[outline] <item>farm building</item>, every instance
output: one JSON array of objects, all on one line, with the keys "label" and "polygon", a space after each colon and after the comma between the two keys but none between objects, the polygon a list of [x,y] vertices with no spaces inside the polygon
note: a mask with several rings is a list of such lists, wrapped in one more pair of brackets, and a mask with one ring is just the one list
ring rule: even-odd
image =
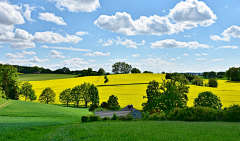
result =
[{"label": "farm building", "polygon": [[132,114],[133,118],[136,119],[142,118],[142,113],[137,110],[132,106],[134,105],[129,105],[127,106],[121,110],[119,111],[97,111],[96,110],[95,115],[100,116],[100,118],[108,117],[112,118],[114,113],[118,116],[126,116],[128,114]]}]

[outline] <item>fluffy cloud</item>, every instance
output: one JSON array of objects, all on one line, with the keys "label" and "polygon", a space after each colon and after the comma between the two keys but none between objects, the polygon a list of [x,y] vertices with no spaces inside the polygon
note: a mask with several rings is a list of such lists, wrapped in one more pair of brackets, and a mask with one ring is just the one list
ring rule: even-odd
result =
[{"label": "fluffy cloud", "polygon": [[81,36],[90,34],[87,32],[81,31],[79,31],[75,33],[77,34],[75,35]]},{"label": "fluffy cloud", "polygon": [[132,57],[140,57],[140,55],[138,54],[133,54]]},{"label": "fluffy cloud", "polygon": [[177,61],[176,60],[175,58],[173,58],[169,60],[173,61]]},{"label": "fluffy cloud", "polygon": [[27,53],[24,49],[23,52],[23,54],[26,55],[36,55],[36,53],[32,51],[28,52]]},{"label": "fluffy cloud", "polygon": [[[177,33],[186,29],[190,29],[199,25],[202,26],[209,26],[214,23],[217,18],[213,12],[204,2],[196,0],[187,0],[184,2],[182,1],[176,5],[172,10],[171,8],[169,15],[162,17],[156,15],[148,17],[142,15],[138,20],[133,20],[130,14],[123,12],[124,13],[118,12],[114,16],[102,15],[93,23],[102,29],[127,35],[137,35],[141,34],[150,35],[155,35],[170,34]],[[173,22],[170,21],[175,21]]]},{"label": "fluffy cloud", "polygon": [[53,51],[50,51],[50,56],[53,58],[65,58],[65,56],[61,55],[63,53],[59,51],[59,52],[55,50],[51,50]]},{"label": "fluffy cloud", "polygon": [[58,25],[67,25],[64,21],[62,17],[55,16],[55,14],[51,13],[47,13],[49,12],[45,13],[39,13],[39,18],[38,16],[39,19],[51,22],[56,23]]},{"label": "fluffy cloud", "polygon": [[209,26],[214,23],[217,18],[215,14],[213,12],[204,2],[196,0],[185,0],[187,1],[182,1],[176,5],[173,9],[170,10],[169,17],[180,24],[180,26],[184,26],[182,27],[188,29],[195,27],[199,24],[202,26]]},{"label": "fluffy cloud", "polygon": [[235,25],[232,25],[232,26],[223,31],[223,33],[221,35],[223,36],[221,37],[217,35],[211,35],[210,38],[215,41],[221,40],[224,41],[230,41],[231,36],[232,37],[236,38],[240,38],[240,27]]},{"label": "fluffy cloud", "polygon": [[32,40],[33,36],[26,31],[21,29],[18,29],[18,27],[15,31],[14,38],[16,38],[26,40]]},{"label": "fluffy cloud", "polygon": [[10,58],[18,58],[18,56],[14,54],[10,53],[5,54],[5,57]]},{"label": "fluffy cloud", "polygon": [[182,55],[184,56],[190,56],[186,53],[184,54]]},{"label": "fluffy cloud", "polygon": [[95,11],[99,6],[100,8],[100,5],[99,0],[47,0],[50,1],[56,2],[56,7],[60,10],[62,11],[63,10],[66,8],[69,10],[67,11],[76,12],[90,12]]},{"label": "fluffy cloud", "polygon": [[36,56],[35,56],[28,61],[33,62],[45,62],[50,60],[48,59],[40,59]]},{"label": "fluffy cloud", "polygon": [[70,46],[71,47],[49,47],[45,45],[44,45],[40,47],[45,48],[58,49],[72,51],[92,51],[87,49],[74,48]]},{"label": "fluffy cloud", "polygon": [[204,58],[199,58],[195,59],[200,61],[203,60],[207,60]]},{"label": "fluffy cloud", "polygon": [[140,43],[133,42],[131,39],[117,37],[117,39],[108,39],[106,42],[101,39],[97,42],[102,44],[102,46],[109,46],[115,43],[117,44],[115,45],[122,45],[127,47],[125,48],[132,48],[137,49],[137,46],[143,45],[145,44],[145,40],[141,40],[143,41]]},{"label": "fluffy cloud", "polygon": [[63,42],[75,44],[82,40],[83,39],[75,35],[68,35],[67,33],[65,37],[59,33],[55,33],[51,31],[47,31],[45,32],[36,32],[33,37],[33,41],[43,43],[61,43]]},{"label": "fluffy cloud", "polygon": [[181,59],[181,57],[177,57],[176,59]]},{"label": "fluffy cloud", "polygon": [[183,42],[177,41],[173,39],[168,39],[164,40],[158,41],[154,43],[151,43],[151,47],[155,49],[156,48],[163,48],[161,49],[166,48],[184,48],[188,47],[190,49],[205,48],[210,48],[210,46],[205,44],[200,44],[196,41],[192,42]]},{"label": "fluffy cloud", "polygon": [[111,59],[108,61],[115,62],[123,62],[127,60],[128,59]]},{"label": "fluffy cloud", "polygon": [[34,6],[29,6],[29,4],[25,4],[22,6],[24,6],[26,10],[25,11],[23,14],[26,19],[31,22],[32,22],[36,21],[31,18],[31,13],[34,9],[35,10],[36,7]]},{"label": "fluffy cloud", "polygon": [[209,54],[203,53],[202,54],[203,56],[207,56]]},{"label": "fluffy cloud", "polygon": [[166,66],[164,65],[169,66],[173,65],[173,64],[168,62],[164,60],[161,60],[161,58],[154,58],[156,59],[152,58],[150,58],[141,60],[142,62],[146,62],[146,63],[142,65],[151,66],[157,67]]},{"label": "fluffy cloud", "polygon": [[83,59],[79,58],[75,57],[77,58],[73,58],[71,59],[65,60],[61,63],[63,63],[63,65],[73,66],[77,66],[89,64],[88,62],[83,61]]},{"label": "fluffy cloud", "polygon": [[20,12],[22,9],[22,8],[16,5],[12,5],[6,2],[2,1],[0,1],[0,24],[7,25],[24,24],[25,22],[23,17]]},{"label": "fluffy cloud", "polygon": [[110,52],[105,53],[101,52],[92,52],[94,53],[89,53],[83,55],[85,56],[110,56]]},{"label": "fluffy cloud", "polygon": [[222,46],[214,49],[238,49],[238,47],[237,46],[233,46],[227,45],[229,46]]},{"label": "fluffy cloud", "polygon": [[224,59],[225,58],[220,59],[222,58],[219,58],[215,59],[210,60],[214,62],[219,61],[223,61]]},{"label": "fluffy cloud", "polygon": [[201,56],[201,54],[195,54],[195,56]]},{"label": "fluffy cloud", "polygon": [[24,49],[31,48],[35,48],[35,43],[31,42],[19,42],[15,43],[11,43],[10,45],[10,48],[17,49]]}]

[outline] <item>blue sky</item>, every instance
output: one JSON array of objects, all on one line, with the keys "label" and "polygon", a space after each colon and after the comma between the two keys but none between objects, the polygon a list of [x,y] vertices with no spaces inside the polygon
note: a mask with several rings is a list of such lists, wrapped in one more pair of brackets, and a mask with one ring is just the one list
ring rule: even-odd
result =
[{"label": "blue sky", "polygon": [[108,0],[110,1],[99,0],[0,0],[0,63],[6,63],[18,65],[33,66],[38,66],[53,69],[61,68],[65,66],[73,70],[77,70],[86,69],[90,67],[97,71],[99,68],[103,68],[107,71],[111,72],[111,67],[115,62],[124,61],[138,68],[142,71],[148,70],[156,73],[167,72],[192,72],[215,71],[224,71],[233,66],[240,67],[239,45],[240,37],[240,2],[233,0],[182,0],[170,0],[172,1],[160,0],[143,1],[135,0]]}]

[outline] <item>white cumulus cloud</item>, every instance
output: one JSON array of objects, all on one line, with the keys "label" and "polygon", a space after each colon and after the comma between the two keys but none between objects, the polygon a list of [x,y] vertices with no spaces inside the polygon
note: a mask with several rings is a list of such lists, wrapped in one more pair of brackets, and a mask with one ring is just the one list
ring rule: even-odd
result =
[{"label": "white cumulus cloud", "polygon": [[24,49],[31,48],[35,48],[35,43],[31,42],[19,42],[15,43],[11,43],[10,45],[10,48],[17,49]]},{"label": "white cumulus cloud", "polygon": [[57,52],[59,51],[53,50],[51,51],[50,52],[50,56],[53,58],[65,58],[65,56],[63,56],[61,51]]},{"label": "white cumulus cloud", "polygon": [[45,48],[58,49],[62,50],[75,51],[90,51],[92,50],[86,49],[74,48],[70,46],[71,47],[49,47],[45,45],[44,45],[40,47]]},{"label": "white cumulus cloud", "polygon": [[81,36],[90,34],[87,32],[81,31],[79,31],[75,33],[77,34],[75,35]]},{"label": "white cumulus cloud", "polygon": [[31,22],[34,22],[35,20],[31,18],[31,13],[34,9],[35,10],[36,7],[34,6],[29,6],[29,4],[25,4],[23,5],[25,8],[25,12],[23,14],[26,19]]},{"label": "white cumulus cloud", "polygon": [[101,52],[92,52],[94,53],[89,53],[83,55],[85,56],[110,56],[110,52],[105,53]]},{"label": "white cumulus cloud", "polygon": [[62,17],[55,16],[55,14],[51,13],[47,13],[49,12],[45,13],[39,13],[39,17],[38,18],[42,20],[52,22],[57,24],[58,25],[67,25],[64,21]]},{"label": "white cumulus cloud", "polygon": [[203,60],[207,60],[204,58],[199,58],[195,59],[200,61]]},{"label": "white cumulus cloud", "polygon": [[62,11],[63,10],[66,8],[69,10],[67,11],[74,12],[90,12],[95,11],[99,6],[100,8],[100,5],[99,0],[47,0],[50,1],[56,2],[56,7],[60,10]]},{"label": "white cumulus cloud", "polygon": [[231,36],[232,37],[236,38],[240,38],[240,27],[235,25],[232,25],[232,26],[223,31],[221,35],[223,36],[221,37],[218,35],[211,35],[210,38],[215,41],[221,40],[224,41],[230,41]]},{"label": "white cumulus cloud", "polygon": [[5,57],[10,58],[18,58],[18,56],[14,54],[10,53],[7,53],[6,52]]},{"label": "white cumulus cloud", "polygon": [[158,41],[154,43],[151,43],[151,47],[155,49],[156,48],[163,48],[161,49],[166,48],[184,48],[188,47],[190,49],[205,48],[210,48],[210,46],[205,44],[200,44],[196,41],[192,42],[185,42],[177,41],[173,39],[168,39],[164,40]]},{"label": "white cumulus cloud", "polygon": [[140,57],[140,55],[138,54],[133,54],[132,57]]},{"label": "white cumulus cloud", "polygon": [[186,53],[184,54],[182,55],[184,56],[190,56]]},{"label": "white cumulus cloud", "polygon": [[33,62],[45,62],[50,60],[48,59],[40,59],[36,56],[35,56],[28,61]]},{"label": "white cumulus cloud", "polygon": [[227,45],[229,46],[221,46],[214,49],[238,49],[238,47],[237,46],[233,46]]}]

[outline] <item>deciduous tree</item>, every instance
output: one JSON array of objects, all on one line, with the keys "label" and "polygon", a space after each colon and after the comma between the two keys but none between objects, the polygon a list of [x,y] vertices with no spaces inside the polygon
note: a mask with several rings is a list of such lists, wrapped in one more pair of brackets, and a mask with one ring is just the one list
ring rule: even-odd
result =
[{"label": "deciduous tree", "polygon": [[48,103],[46,104],[53,102],[55,102],[55,97],[56,95],[53,90],[49,87],[48,87],[44,89],[39,97],[39,101],[41,102]]},{"label": "deciduous tree", "polygon": [[109,97],[109,98],[107,102],[108,106],[110,110],[119,110],[120,109],[120,105],[119,105],[117,96],[112,95],[110,96]]},{"label": "deciduous tree", "polygon": [[71,89],[70,88],[63,90],[59,95],[59,101],[62,103],[67,104],[67,106],[68,108],[68,104],[72,102],[73,100],[71,93]]},{"label": "deciduous tree", "polygon": [[210,107],[211,108],[218,109],[222,107],[222,104],[220,98],[216,95],[209,91],[204,91],[206,92],[199,93],[198,97],[194,99],[194,106]]},{"label": "deciduous tree", "polygon": [[112,72],[115,74],[119,74],[119,73],[123,74],[127,74],[128,73],[132,70],[132,66],[124,62],[118,62],[113,65],[112,66]]},{"label": "deciduous tree", "polygon": [[141,71],[137,68],[133,68],[131,71],[131,73],[141,73]]},{"label": "deciduous tree", "polygon": [[78,85],[73,88],[72,89],[70,95],[71,95],[73,99],[73,103],[74,101],[77,106],[78,107],[80,102],[82,101],[83,95],[82,89],[81,85]]},{"label": "deciduous tree", "polygon": [[25,101],[28,101],[26,100],[30,99],[30,94],[32,91],[32,84],[31,84],[28,82],[23,82],[21,86],[20,92],[20,96],[21,95],[25,97]]}]

